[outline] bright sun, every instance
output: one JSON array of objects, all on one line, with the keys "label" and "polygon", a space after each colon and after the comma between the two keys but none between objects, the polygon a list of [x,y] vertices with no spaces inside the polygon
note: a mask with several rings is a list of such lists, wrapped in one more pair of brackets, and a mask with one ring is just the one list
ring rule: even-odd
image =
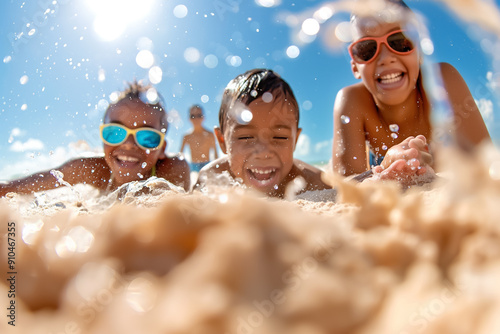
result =
[{"label": "bright sun", "polygon": [[114,40],[121,36],[129,24],[146,16],[149,12],[155,0],[87,0],[87,3],[96,15],[94,22],[94,29],[101,39],[108,41]]}]

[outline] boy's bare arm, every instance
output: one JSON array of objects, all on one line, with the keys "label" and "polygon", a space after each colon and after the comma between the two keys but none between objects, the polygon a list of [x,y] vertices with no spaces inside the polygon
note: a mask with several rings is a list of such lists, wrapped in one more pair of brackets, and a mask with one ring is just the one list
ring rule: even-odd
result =
[{"label": "boy's bare arm", "polygon": [[364,124],[365,114],[368,108],[373,108],[373,103],[371,97],[362,84],[356,84],[342,89],[337,95],[334,106],[334,130],[332,159],[334,171],[345,176],[362,173],[368,169],[368,163],[366,157],[366,142]]},{"label": "boy's bare arm", "polygon": [[183,139],[180,151],[180,153],[184,153],[183,152],[185,148],[185,146],[187,142],[187,138],[186,137],[188,136],[184,136]]},{"label": "boy's bare arm", "polygon": [[447,63],[440,63],[439,65],[441,72],[444,86],[448,95],[449,101],[454,113],[456,130],[456,138],[458,142],[464,149],[479,144],[485,140],[491,141],[491,139],[483,119],[466,83],[458,71],[451,65]]},{"label": "boy's bare arm", "polygon": [[317,168],[298,159],[294,159],[294,165],[290,173],[292,180],[299,176],[303,178],[306,185],[303,191],[311,191],[318,190],[331,189],[331,186],[325,183],[322,177],[323,171]]}]

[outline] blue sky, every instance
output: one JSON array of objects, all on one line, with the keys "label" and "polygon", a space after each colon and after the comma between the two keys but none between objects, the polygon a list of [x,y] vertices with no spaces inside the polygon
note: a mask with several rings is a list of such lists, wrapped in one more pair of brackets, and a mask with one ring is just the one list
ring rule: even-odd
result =
[{"label": "blue sky", "polygon": [[[192,0],[188,1],[136,0],[44,0],[24,2],[11,0],[1,2],[0,36],[1,115],[0,130],[0,179],[7,179],[58,166],[72,157],[100,153],[102,145],[97,131],[110,94],[123,89],[126,82],[134,79],[157,80],[156,87],[163,96],[172,121],[167,134],[168,152],[177,152],[180,148],[182,136],[190,127],[187,115],[189,106],[196,103],[203,106],[207,115],[205,125],[210,128],[216,125],[222,91],[228,82],[237,75],[251,68],[264,67],[274,69],[292,86],[301,108],[301,126],[303,130],[296,153],[297,157],[312,163],[326,163],[330,159],[333,133],[332,107],[338,89],[356,82],[351,73],[345,44],[332,37],[333,29],[349,19],[347,13],[339,12],[320,25],[319,33],[310,35],[306,42],[299,34],[301,23],[327,2],[316,0]],[[500,142],[500,114],[498,102],[498,61],[492,55],[499,38],[475,24],[466,24],[439,1],[408,1],[409,6],[424,16],[434,45],[434,53],[426,61],[451,63],[461,72],[482,111],[492,136],[496,142]]]}]

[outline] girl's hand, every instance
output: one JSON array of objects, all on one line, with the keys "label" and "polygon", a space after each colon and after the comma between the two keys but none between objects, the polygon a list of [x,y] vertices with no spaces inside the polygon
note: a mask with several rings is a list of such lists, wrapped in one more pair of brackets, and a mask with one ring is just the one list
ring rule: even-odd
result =
[{"label": "girl's hand", "polygon": [[404,185],[409,185],[414,183],[415,177],[428,173],[435,174],[431,166],[433,162],[426,139],[422,134],[415,137],[409,137],[399,144],[394,146],[389,149],[381,165],[373,168],[374,175],[383,180],[396,180],[400,182]]}]

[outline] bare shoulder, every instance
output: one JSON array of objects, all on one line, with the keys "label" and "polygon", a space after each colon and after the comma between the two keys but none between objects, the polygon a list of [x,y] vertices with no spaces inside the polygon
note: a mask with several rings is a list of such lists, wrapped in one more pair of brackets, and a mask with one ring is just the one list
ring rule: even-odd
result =
[{"label": "bare shoulder", "polygon": [[448,63],[444,62],[441,62],[437,64],[437,65],[442,75],[450,74],[453,75],[459,74],[457,69],[452,65]]},{"label": "bare shoulder", "polygon": [[182,155],[178,154],[171,156],[167,156],[166,158],[159,160],[156,165],[157,171],[157,176],[164,178],[174,184],[184,188],[185,190],[189,190],[190,184],[190,170],[188,164]]},{"label": "bare shoulder", "polygon": [[213,132],[208,129],[204,128],[203,129],[205,134],[209,135],[213,135]]},{"label": "bare shoulder", "polygon": [[307,184],[306,191],[317,190],[331,189],[331,186],[325,183],[322,178],[323,172],[322,170],[316,167],[302,161],[298,159],[294,159],[294,165],[290,173],[294,178],[299,176],[303,178]]},{"label": "bare shoulder", "polygon": [[229,167],[229,163],[227,157],[222,157],[212,161],[203,167],[199,173],[198,178],[192,190],[199,190],[204,187],[209,179],[214,177],[219,174],[230,171]]},{"label": "bare shoulder", "polygon": [[374,105],[373,99],[370,93],[362,83],[358,83],[343,88],[338,92],[335,100],[334,109],[335,114],[339,116],[342,115],[347,115],[354,116],[360,113],[368,107]]}]

